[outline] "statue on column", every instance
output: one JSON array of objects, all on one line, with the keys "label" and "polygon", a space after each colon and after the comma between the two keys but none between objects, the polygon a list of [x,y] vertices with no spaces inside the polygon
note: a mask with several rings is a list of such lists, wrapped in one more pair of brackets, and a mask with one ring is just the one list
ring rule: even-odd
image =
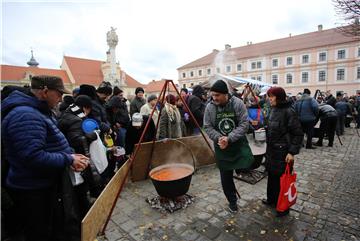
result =
[{"label": "statue on column", "polygon": [[107,43],[110,48],[115,47],[118,43],[118,36],[115,31],[116,31],[116,29],[112,27],[111,26],[111,30],[107,32]]}]

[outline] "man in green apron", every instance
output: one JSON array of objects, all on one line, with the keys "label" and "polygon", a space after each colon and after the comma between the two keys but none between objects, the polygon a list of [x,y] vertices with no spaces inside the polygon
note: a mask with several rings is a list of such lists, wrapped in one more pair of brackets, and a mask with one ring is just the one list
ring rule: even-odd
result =
[{"label": "man in green apron", "polygon": [[221,182],[224,193],[229,203],[230,212],[235,212],[238,210],[237,203],[236,189],[233,177],[233,170],[246,168],[250,167],[253,161],[253,156],[245,135],[248,129],[247,110],[242,100],[229,94],[227,84],[222,80],[217,80],[210,89],[212,97],[212,101],[206,106],[204,117],[204,128],[208,136],[214,141],[215,156],[219,170],[220,170]]}]

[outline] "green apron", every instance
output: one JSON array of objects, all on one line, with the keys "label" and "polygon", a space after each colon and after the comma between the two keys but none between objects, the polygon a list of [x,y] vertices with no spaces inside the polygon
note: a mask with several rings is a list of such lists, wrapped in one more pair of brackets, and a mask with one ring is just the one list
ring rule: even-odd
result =
[{"label": "green apron", "polygon": [[[249,146],[246,136],[245,136],[232,143],[229,143],[225,149],[220,149],[219,145],[214,142],[215,156],[217,163],[219,169],[224,171],[228,170],[241,169],[249,168],[254,160],[253,155]],[[216,111],[215,130],[222,134],[223,136],[227,136],[237,127],[237,123],[235,111],[231,102],[225,106],[225,108],[221,112],[217,106]]]}]

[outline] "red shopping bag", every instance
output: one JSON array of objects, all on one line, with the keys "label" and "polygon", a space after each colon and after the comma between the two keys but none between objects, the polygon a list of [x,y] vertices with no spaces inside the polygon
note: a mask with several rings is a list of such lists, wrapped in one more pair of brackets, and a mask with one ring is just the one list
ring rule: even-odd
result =
[{"label": "red shopping bag", "polygon": [[296,174],[294,171],[292,175],[290,172],[290,166],[289,162],[286,166],[285,172],[280,178],[280,191],[276,208],[277,211],[282,212],[287,210],[293,205],[296,203],[297,195],[297,191],[295,186],[296,180]]}]

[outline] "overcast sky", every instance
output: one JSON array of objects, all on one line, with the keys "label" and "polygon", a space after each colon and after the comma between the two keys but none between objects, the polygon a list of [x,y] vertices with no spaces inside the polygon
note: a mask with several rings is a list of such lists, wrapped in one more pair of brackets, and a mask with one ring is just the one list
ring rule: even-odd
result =
[{"label": "overcast sky", "polygon": [[220,0],[216,1],[206,0],[130,0],[112,1],[108,0],[86,1],[77,0],[69,1],[1,1],[2,22],[1,35],[1,63],[5,64],[25,66],[30,57],[30,49],[34,49],[34,54],[41,67],[48,68],[59,68],[63,55],[100,60],[106,60],[106,52],[108,48],[106,41],[106,32],[110,30],[111,26],[116,28],[120,40],[116,49],[116,57],[122,68],[129,74],[142,83],[146,83],[153,79],[167,78],[178,80],[177,68],[205,55],[210,53],[213,49],[224,49],[224,44],[229,44],[233,47],[238,47],[244,45],[249,41],[255,43],[285,37],[317,30],[317,24],[323,24],[324,29],[336,27],[339,20],[335,13],[331,0],[247,0]]}]

